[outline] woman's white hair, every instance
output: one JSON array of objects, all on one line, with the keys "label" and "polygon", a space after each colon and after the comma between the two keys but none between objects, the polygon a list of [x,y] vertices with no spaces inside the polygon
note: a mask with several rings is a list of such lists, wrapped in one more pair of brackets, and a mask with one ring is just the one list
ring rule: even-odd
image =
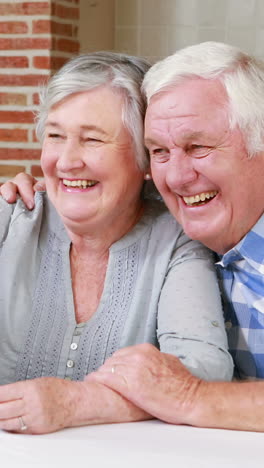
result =
[{"label": "woman's white hair", "polygon": [[158,62],[146,73],[142,88],[148,102],[156,94],[186,79],[197,77],[205,79],[218,79],[223,85],[227,93],[229,108],[229,123],[231,129],[238,126],[243,133],[249,157],[264,150],[264,62],[244,53],[240,49],[226,44],[215,42],[206,42],[187,47]]},{"label": "woman's white hair", "polygon": [[139,167],[142,171],[149,165],[148,158],[143,142],[145,105],[140,89],[144,75],[150,66],[147,61],[142,58],[117,53],[107,52],[97,52],[89,54],[83,54],[72,59],[68,62],[51,78],[46,86],[44,86],[40,92],[40,104],[37,115],[36,135],[41,142],[44,136],[46,119],[51,108],[67,97],[73,94],[90,90],[100,86],[107,85],[124,96],[124,102],[122,116],[122,120],[131,135],[135,151],[135,156]]}]

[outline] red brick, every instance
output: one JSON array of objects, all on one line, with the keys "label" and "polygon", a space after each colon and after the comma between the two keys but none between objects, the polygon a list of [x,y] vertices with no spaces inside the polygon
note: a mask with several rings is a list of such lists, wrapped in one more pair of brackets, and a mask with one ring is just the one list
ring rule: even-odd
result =
[{"label": "red brick", "polygon": [[0,22],[0,34],[23,34],[28,32],[28,27],[27,23],[23,22],[13,21],[5,22]]},{"label": "red brick", "polygon": [[14,176],[20,172],[24,172],[25,170],[25,166],[11,165],[0,165],[0,176],[3,177],[9,177],[9,178]]},{"label": "red brick", "polygon": [[27,142],[28,140],[28,131],[25,129],[4,129],[0,128],[0,140],[2,141],[15,142],[19,142],[19,141],[23,142]]},{"label": "red brick", "polygon": [[51,39],[49,38],[32,38],[26,37],[24,38],[1,38],[0,41],[0,50],[12,50],[41,49],[50,49],[51,45]]},{"label": "red brick", "polygon": [[23,149],[19,148],[0,148],[0,160],[39,160],[41,152],[41,150],[39,149],[33,149],[27,148]]},{"label": "red brick", "polygon": [[51,57],[37,56],[33,58],[33,66],[38,69],[57,70],[63,66],[69,59],[66,57],[56,57],[58,56]]},{"label": "red brick", "polygon": [[54,41],[53,42],[55,50],[60,51],[73,53],[77,53],[79,50],[79,42],[77,41],[66,39],[58,39]]},{"label": "red brick", "polygon": [[33,112],[29,111],[0,111],[0,122],[3,123],[34,123],[34,116]]},{"label": "red brick", "polygon": [[31,174],[35,177],[42,177],[44,176],[41,168],[40,165],[32,165],[31,168]]},{"label": "red brick", "polygon": [[48,71],[51,67],[51,58],[48,56],[37,56],[33,58],[33,64],[34,68],[41,69],[48,69]]},{"label": "red brick", "polygon": [[13,15],[49,15],[51,11],[49,1],[45,2],[28,2],[14,3],[10,2],[4,3],[0,3],[0,15],[4,16]]},{"label": "red brick", "polygon": [[17,93],[5,93],[1,92],[0,95],[0,105],[8,105],[25,106],[27,103],[27,97],[25,94]]},{"label": "red brick", "polygon": [[51,22],[50,20],[46,20],[42,19],[44,20],[33,20],[32,27],[33,34],[41,34],[50,33],[51,31]]},{"label": "red brick", "polygon": [[5,74],[7,75],[0,75],[0,86],[38,86],[46,82],[48,78],[46,75],[11,75]]},{"label": "red brick", "polygon": [[75,20],[79,19],[79,8],[77,7],[69,7],[58,4],[56,2],[52,2],[52,15],[64,19],[70,19],[72,20],[77,19]]},{"label": "red brick", "polygon": [[39,105],[39,93],[34,93],[33,96],[33,104],[35,105]]},{"label": "red brick", "polygon": [[10,56],[8,57],[0,56],[0,68],[25,68],[29,67],[29,61],[27,57],[25,56]]},{"label": "red brick", "polygon": [[57,34],[62,36],[71,37],[73,36],[73,27],[71,24],[59,23],[54,21],[46,20],[34,20],[33,23],[33,34],[46,34],[50,33]]},{"label": "red brick", "polygon": [[52,56],[51,59],[51,69],[53,70],[57,70],[63,66],[69,59],[69,57]]},{"label": "red brick", "polygon": [[73,35],[73,26],[70,24],[60,23],[53,21],[52,20],[51,26],[51,30],[53,34],[59,34],[57,35],[72,37]]}]

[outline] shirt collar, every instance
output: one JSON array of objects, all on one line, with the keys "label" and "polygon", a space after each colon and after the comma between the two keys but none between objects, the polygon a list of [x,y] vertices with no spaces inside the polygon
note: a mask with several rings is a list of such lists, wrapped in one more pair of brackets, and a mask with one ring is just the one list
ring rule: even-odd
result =
[{"label": "shirt collar", "polygon": [[263,269],[264,274],[264,268],[262,265],[264,262],[264,213],[257,222],[249,232],[231,249],[222,256],[219,256],[219,260],[216,264],[225,267],[242,259],[245,259],[253,268],[258,270]]}]

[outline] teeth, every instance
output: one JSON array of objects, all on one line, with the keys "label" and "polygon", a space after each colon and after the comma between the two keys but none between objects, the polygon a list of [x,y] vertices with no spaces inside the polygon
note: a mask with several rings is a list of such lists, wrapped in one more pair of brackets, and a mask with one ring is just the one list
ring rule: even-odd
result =
[{"label": "teeth", "polygon": [[212,191],[210,192],[204,192],[193,196],[187,197],[183,197],[184,200],[187,205],[192,205],[195,203],[204,202],[207,198],[208,200],[216,196],[218,192],[216,191]]},{"label": "teeth", "polygon": [[68,187],[79,187],[84,188],[91,187],[97,184],[97,181],[91,180],[73,180],[63,179],[63,184]]}]

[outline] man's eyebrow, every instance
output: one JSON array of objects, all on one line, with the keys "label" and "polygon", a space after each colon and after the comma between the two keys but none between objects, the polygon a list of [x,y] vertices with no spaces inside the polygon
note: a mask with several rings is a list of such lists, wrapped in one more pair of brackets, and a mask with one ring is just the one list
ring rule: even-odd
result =
[{"label": "man's eyebrow", "polygon": [[[193,139],[198,138],[203,135],[204,135],[204,133],[200,131],[187,131],[180,134],[179,133],[179,138],[182,140],[188,140],[186,141]],[[146,137],[144,140],[145,142],[145,144],[152,144],[156,145],[159,144],[155,139]]]},{"label": "man's eyebrow", "polygon": [[158,144],[154,139],[150,138],[145,138],[144,141],[145,144],[154,144],[154,145]]}]

